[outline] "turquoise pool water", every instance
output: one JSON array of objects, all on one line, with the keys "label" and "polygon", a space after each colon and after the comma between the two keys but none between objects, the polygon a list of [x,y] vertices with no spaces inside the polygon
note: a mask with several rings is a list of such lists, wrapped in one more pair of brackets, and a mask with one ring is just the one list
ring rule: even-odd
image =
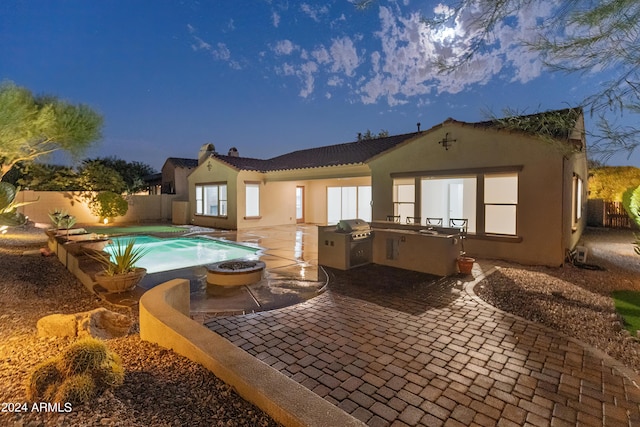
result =
[{"label": "turquoise pool water", "polygon": [[143,247],[150,251],[137,263],[138,267],[146,268],[148,274],[166,271],[240,258],[251,259],[257,259],[257,254],[261,249],[203,237],[159,238],[151,236],[125,236],[110,239],[114,242],[103,249],[113,257],[114,247],[119,242],[125,245],[133,238],[135,241],[134,247]]}]

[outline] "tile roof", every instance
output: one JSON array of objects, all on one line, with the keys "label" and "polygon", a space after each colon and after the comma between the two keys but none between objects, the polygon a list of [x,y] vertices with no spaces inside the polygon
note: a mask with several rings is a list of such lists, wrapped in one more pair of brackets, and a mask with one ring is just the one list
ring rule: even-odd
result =
[{"label": "tile roof", "polygon": [[170,162],[176,167],[193,168],[197,167],[198,165],[198,160],[196,159],[178,158],[172,157],[168,157],[165,163]]},{"label": "tile roof", "polygon": [[[549,111],[528,115],[512,116],[486,121],[465,124],[479,127],[501,129],[523,132],[529,134],[550,137],[565,140],[569,138],[576,125],[577,120],[582,114],[582,110],[580,107]],[[449,121],[456,121],[449,118]]]},{"label": "tile roof", "polygon": [[453,123],[480,128],[491,128],[503,130],[517,131],[532,135],[568,140],[578,119],[582,114],[582,108],[569,108],[561,110],[549,111],[535,114],[509,117],[480,122],[469,123],[460,121],[450,118],[426,131],[412,133],[306,149],[296,151],[268,159],[259,159],[244,157],[231,156],[214,153],[213,156],[239,170],[250,170],[263,172],[362,164],[379,154],[415,137],[440,128],[448,123]]},{"label": "tile roof", "polygon": [[421,134],[421,132],[411,133],[380,138],[300,150],[265,160],[250,158],[228,156],[214,153],[215,157],[238,169],[245,170],[253,170],[262,172],[322,167],[344,165],[362,164],[377,155]]}]

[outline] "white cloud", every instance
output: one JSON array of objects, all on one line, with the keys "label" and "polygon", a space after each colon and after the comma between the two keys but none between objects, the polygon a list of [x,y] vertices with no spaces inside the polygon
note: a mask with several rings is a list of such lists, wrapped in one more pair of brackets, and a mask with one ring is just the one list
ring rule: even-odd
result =
[{"label": "white cloud", "polygon": [[[380,6],[379,15],[381,27],[376,34],[381,44],[381,50],[371,53],[371,74],[359,87],[362,103],[373,103],[385,98],[389,105],[397,105],[407,99],[435,91],[439,93],[458,93],[473,85],[488,83],[491,79],[504,73],[507,66],[513,80],[525,83],[539,76],[542,69],[542,63],[538,55],[525,49],[521,43],[534,32],[528,31],[542,18],[550,16],[552,9],[546,5],[535,5],[528,8],[520,8],[512,18],[511,26],[504,24],[496,28],[493,41],[486,51],[475,55],[467,64],[450,73],[440,73],[435,65],[439,58],[459,58],[469,51],[472,41],[484,30],[477,26],[479,9],[469,8],[452,24],[435,30],[426,26],[420,14],[414,13],[404,16],[395,9]],[[445,6],[439,4],[434,10],[436,14],[446,16],[452,11]]]},{"label": "white cloud", "polygon": [[334,39],[330,48],[331,56],[333,60],[332,68],[331,70],[335,73],[342,71],[348,76],[354,76],[354,71],[359,65],[360,61],[355,47],[351,39],[347,37],[344,37],[339,39]]},{"label": "white cloud", "polygon": [[194,51],[203,50],[211,50],[212,46],[208,43],[196,36],[193,37],[195,42],[191,46]]},{"label": "white cloud", "polygon": [[344,79],[334,75],[335,76],[332,76],[328,79],[327,84],[328,86],[337,87],[342,86],[344,83]]},{"label": "white cloud", "polygon": [[272,22],[274,27],[277,28],[279,27],[281,17],[280,16],[277,12],[273,12],[272,15]]},{"label": "white cloud", "polygon": [[188,24],[187,28],[193,39],[194,43],[190,44],[193,51],[206,51],[216,60],[225,62],[232,68],[237,70],[242,69],[242,65],[237,61],[232,58],[230,50],[225,43],[218,42],[215,47],[211,44],[205,41],[196,35],[197,31],[192,25]]},{"label": "white cloud", "polygon": [[304,2],[300,7],[301,11],[315,21],[320,22],[321,17],[326,15],[330,12],[326,5],[322,6],[312,6]]},{"label": "white cloud", "polygon": [[315,80],[314,74],[318,71],[318,67],[315,62],[309,61],[302,66],[298,74],[304,84],[303,88],[301,89],[299,93],[301,97],[306,98],[313,93]]},{"label": "white cloud", "polygon": [[230,60],[231,56],[231,53],[225,43],[221,42],[217,43],[216,49],[210,49],[211,53],[214,58],[219,60],[226,61]]},{"label": "white cloud", "polygon": [[[463,66],[450,73],[440,73],[436,62],[446,58],[459,59],[469,52],[473,41],[484,34],[485,29],[480,27],[478,18],[483,12],[478,3],[467,9],[454,20],[436,29],[425,24],[423,13],[409,5],[409,0],[390,2],[388,6],[380,6],[378,10],[379,28],[372,41],[361,34],[344,34],[337,37],[329,35],[330,41],[311,48],[300,46],[289,40],[280,41],[273,50],[277,56],[292,56],[296,51],[300,52],[298,60],[288,60],[281,70],[284,75],[296,76],[303,83],[299,96],[308,97],[319,83],[327,88],[340,86],[354,92],[365,105],[383,101],[392,107],[414,100],[420,102],[431,93],[458,93],[475,85],[483,85],[496,78],[525,83],[540,76],[543,65],[540,56],[524,48],[523,41],[532,41],[532,28],[553,14],[554,5],[541,0],[514,11],[507,21],[496,26],[486,49],[477,54]],[[299,9],[316,22],[330,13],[327,6],[312,6],[304,2]],[[450,15],[453,11],[441,3],[433,9],[434,14],[441,17]],[[348,19],[341,15],[335,22]]]},{"label": "white cloud", "polygon": [[312,57],[320,64],[325,64],[330,62],[331,60],[331,56],[329,52],[324,46],[320,46],[311,52]]},{"label": "white cloud", "polygon": [[288,55],[292,54],[295,50],[299,49],[299,47],[289,40],[284,39],[276,43],[277,44],[273,47],[273,51],[277,54],[275,55]]},{"label": "white cloud", "polygon": [[280,74],[286,76],[292,76],[297,77],[300,81],[302,86],[299,93],[299,96],[305,98],[309,97],[314,91],[315,83],[315,76],[319,69],[317,64],[311,60],[300,65],[293,65],[289,63],[285,63],[280,67],[275,70]]}]

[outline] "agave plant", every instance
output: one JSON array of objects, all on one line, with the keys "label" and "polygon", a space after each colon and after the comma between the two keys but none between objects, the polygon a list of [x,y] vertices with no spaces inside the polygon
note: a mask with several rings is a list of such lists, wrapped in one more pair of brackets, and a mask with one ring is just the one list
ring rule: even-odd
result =
[{"label": "agave plant", "polygon": [[135,270],[137,262],[149,252],[149,250],[145,248],[135,246],[135,239],[131,239],[125,243],[121,240],[116,240],[113,244],[114,250],[111,258],[97,256],[93,257],[100,262],[105,268],[105,273],[110,276],[129,273]]},{"label": "agave plant", "polygon": [[48,215],[52,223],[56,230],[63,228],[61,224],[62,220],[62,218],[68,215],[68,214],[65,210],[61,209],[55,209],[53,212],[49,211]]}]

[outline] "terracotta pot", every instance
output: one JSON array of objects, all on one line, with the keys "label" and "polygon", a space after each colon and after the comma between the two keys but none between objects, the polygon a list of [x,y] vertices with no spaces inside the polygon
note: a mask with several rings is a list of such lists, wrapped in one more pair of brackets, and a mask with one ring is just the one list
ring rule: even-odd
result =
[{"label": "terracotta pot", "polygon": [[103,270],[95,275],[95,281],[109,293],[119,293],[131,290],[141,281],[146,274],[147,270],[144,268],[137,268],[133,271],[125,274],[107,275]]},{"label": "terracotta pot", "polygon": [[457,258],[457,263],[459,271],[462,274],[468,275],[471,274],[473,266],[475,259],[470,257],[462,256],[461,256]]}]

